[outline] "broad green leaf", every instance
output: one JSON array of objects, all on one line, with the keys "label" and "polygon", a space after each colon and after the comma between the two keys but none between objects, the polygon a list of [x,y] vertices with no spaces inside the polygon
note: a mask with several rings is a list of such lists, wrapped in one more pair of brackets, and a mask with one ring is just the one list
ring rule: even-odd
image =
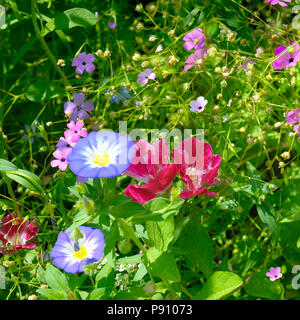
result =
[{"label": "broad green leaf", "polygon": [[262,271],[255,273],[250,279],[245,287],[246,290],[248,294],[252,296],[257,297],[275,300],[281,299],[283,294],[283,288],[279,280],[273,281],[270,280],[266,275],[267,270],[262,270]]},{"label": "broad green leaf", "polygon": [[25,92],[25,95],[27,99],[33,102],[40,102],[59,97],[63,97],[65,93],[63,88],[59,86],[53,82],[44,80],[40,80],[30,85]]},{"label": "broad green leaf", "polygon": [[275,216],[275,211],[273,205],[267,200],[266,200],[261,204],[256,206],[258,214],[262,222],[266,224],[274,236],[278,237],[279,235],[279,231],[278,227],[276,223]]},{"label": "broad green leaf", "polygon": [[174,218],[172,214],[171,216],[170,216],[164,220],[155,222],[156,221],[147,221],[146,223],[146,227],[149,239],[153,244],[159,251],[165,251],[167,250],[169,245],[172,241],[174,237],[174,229],[175,231]]},{"label": "broad green leaf", "polygon": [[184,253],[185,258],[188,263],[193,266],[200,269],[204,273],[207,278],[210,277],[213,271],[213,247],[212,242],[206,230],[197,219],[196,217],[190,215],[188,223],[186,223],[176,243]]},{"label": "broad green leaf", "polygon": [[219,33],[219,24],[217,22],[211,21],[212,22],[208,22],[206,28],[208,34],[211,38],[215,36]]},{"label": "broad green leaf", "polygon": [[0,171],[15,171],[19,169],[14,165],[14,164],[9,161],[4,159],[0,159]]},{"label": "broad green leaf", "polygon": [[169,253],[165,252],[161,253],[156,248],[152,247],[147,251],[147,257],[150,263],[150,271],[152,275],[161,278],[162,280],[171,281],[180,281],[180,274],[177,267],[176,261],[173,255]]},{"label": "broad green leaf", "polygon": [[107,296],[106,295],[106,290],[108,289],[104,288],[97,288],[95,289],[87,296],[86,300],[103,300],[103,297]]},{"label": "broad green leaf", "polygon": [[41,180],[38,176],[31,172],[26,170],[19,169],[15,171],[8,171],[6,172],[8,177],[13,180],[17,182],[30,190],[42,193],[45,193],[46,191],[45,187]]},{"label": "broad green leaf", "polygon": [[45,288],[41,288],[35,291],[43,296],[44,296],[50,300],[69,300],[66,298],[66,294],[61,290],[58,290]]},{"label": "broad green leaf", "polygon": [[47,284],[53,289],[60,290],[67,292],[68,288],[68,283],[66,278],[64,274],[59,270],[53,266],[51,265],[49,265],[46,270],[45,276]]},{"label": "broad green leaf", "polygon": [[140,214],[145,214],[146,212],[145,208],[140,204],[136,202],[130,202],[120,205],[116,206],[112,206],[110,209],[110,213],[115,217],[128,218],[135,215]]},{"label": "broad green leaf", "polygon": [[46,24],[47,28],[52,31],[55,30],[61,30],[70,29],[74,27],[88,27],[96,25],[97,19],[95,15],[95,14],[87,9],[83,8],[74,8],[67,10],[59,14],[51,21]]},{"label": "broad green leaf", "polygon": [[223,299],[230,295],[235,291],[241,287],[243,283],[242,279],[234,273],[225,271],[216,271],[207,281],[199,293],[194,298],[194,300],[218,300]]}]

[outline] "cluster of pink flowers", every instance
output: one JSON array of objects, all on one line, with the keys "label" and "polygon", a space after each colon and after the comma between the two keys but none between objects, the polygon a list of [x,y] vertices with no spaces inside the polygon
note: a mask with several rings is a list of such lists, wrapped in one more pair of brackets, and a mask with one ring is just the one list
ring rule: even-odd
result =
[{"label": "cluster of pink flowers", "polygon": [[144,204],[158,196],[164,194],[171,188],[173,181],[178,173],[183,181],[184,189],[180,196],[183,198],[188,198],[194,195],[207,194],[211,196],[216,194],[207,189],[206,185],[212,185],[218,174],[221,158],[219,155],[214,155],[210,144],[206,143],[195,138],[190,138],[182,141],[177,147],[173,149],[172,155],[173,163],[169,162],[169,150],[164,139],[160,140],[154,146],[143,140],[135,142],[136,154],[132,161],[130,166],[125,172],[125,174],[145,184],[141,185],[136,184],[129,185],[125,191],[125,195],[129,196],[135,201]]},{"label": "cluster of pink flowers", "polygon": [[186,65],[185,64],[184,70],[185,72],[196,65],[200,65],[201,64],[203,59],[207,56],[207,50],[205,47],[205,36],[201,28],[196,28],[184,36],[183,39],[185,42],[184,46],[186,50],[191,51],[189,50],[195,49],[195,52],[189,56],[187,60],[185,61]]},{"label": "cluster of pink flowers", "polygon": [[283,1],[277,0],[268,0],[268,4],[269,3],[273,5],[279,4],[279,5],[283,7],[287,7],[288,6],[286,2],[291,3],[291,0],[281,0]]},{"label": "cluster of pink flowers", "polygon": [[[82,93],[73,93],[73,101],[69,101],[65,102],[64,107],[65,115],[69,118],[70,122],[66,126],[70,129],[63,132],[65,136],[60,138],[56,146],[56,150],[53,154],[55,160],[51,160],[51,167],[58,167],[62,171],[66,170],[68,166],[67,156],[71,153],[72,149],[76,144],[80,137],[86,137],[88,134],[87,130],[83,128],[84,124],[83,120],[90,118],[89,112],[95,109],[92,100],[85,100],[85,95]],[[95,59],[92,53],[87,54],[84,52],[77,55],[78,56],[72,60],[72,66],[76,66],[76,73],[82,74],[85,69],[88,73],[92,73],[95,69],[95,67],[92,63]],[[87,180],[77,176],[77,181],[81,183],[85,182]]]}]

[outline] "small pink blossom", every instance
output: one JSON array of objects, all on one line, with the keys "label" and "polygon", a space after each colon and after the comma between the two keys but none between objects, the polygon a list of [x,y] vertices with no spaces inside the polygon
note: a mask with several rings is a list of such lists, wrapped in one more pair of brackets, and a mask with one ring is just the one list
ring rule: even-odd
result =
[{"label": "small pink blossom", "polygon": [[288,51],[281,55],[282,52],[284,52],[288,48],[284,46],[279,46],[275,51],[275,56],[282,55],[276,60],[273,62],[273,66],[274,70],[281,70],[288,67],[295,67],[300,59],[300,57],[299,44],[297,43],[294,45],[294,41],[290,43],[290,47],[291,46],[293,45],[293,53]]},{"label": "small pink blossom", "polygon": [[116,27],[116,22],[109,22],[108,25],[108,27],[112,29],[113,31]]},{"label": "small pink blossom", "polygon": [[270,278],[271,281],[274,281],[282,277],[282,274],[280,273],[281,269],[280,267],[271,267],[269,272],[266,273],[266,276]]},{"label": "small pink blossom", "polygon": [[296,109],[289,111],[289,112],[286,117],[286,120],[288,124],[294,124],[300,122],[300,109]]},{"label": "small pink blossom", "polygon": [[72,142],[76,143],[79,139],[81,137],[85,137],[89,134],[88,133],[86,129],[82,129],[84,125],[84,123],[80,121],[77,121],[76,123],[73,121],[67,124],[67,125],[70,130],[65,131],[64,134],[66,138]]},{"label": "small pink blossom", "polygon": [[191,54],[185,62],[186,64],[184,68],[184,72],[186,72],[191,68],[197,65],[201,65],[202,61],[207,55],[207,49],[205,48],[201,49],[199,49],[194,52],[196,53]]},{"label": "small pink blossom", "polygon": [[138,77],[137,83],[141,82],[140,83],[145,85],[146,84],[147,84],[149,79],[150,79],[154,80],[156,77],[156,75],[153,71],[152,73],[152,69],[148,68],[143,72],[141,72],[138,76]]},{"label": "small pink blossom", "polygon": [[93,72],[95,70],[95,66],[93,63],[95,60],[95,58],[93,54],[92,53],[86,54],[86,52],[82,52],[77,55],[77,57],[73,58],[72,62],[72,66],[74,66],[76,67],[75,72],[81,75],[86,70],[89,74]]},{"label": "small pink blossom", "polygon": [[194,100],[190,101],[190,111],[195,112],[202,112],[204,109],[208,101],[202,96],[201,96],[196,99],[198,100]]},{"label": "small pink blossom", "polygon": [[201,28],[197,28],[186,34],[183,38],[184,42],[185,40],[184,48],[189,51],[189,50],[194,49],[196,50],[205,48],[205,36]]},{"label": "small pink blossom", "polygon": [[277,0],[268,0],[268,4],[269,3],[273,5],[279,4],[279,5],[283,7],[287,7],[288,6],[286,2],[291,3],[291,0],[281,0],[283,1]]},{"label": "small pink blossom", "polygon": [[51,161],[51,166],[54,167],[60,167],[58,168],[62,171],[66,170],[69,163],[67,160],[67,156],[71,153],[72,149],[71,148],[67,148],[62,150],[57,149],[53,154],[53,156],[57,159]]}]

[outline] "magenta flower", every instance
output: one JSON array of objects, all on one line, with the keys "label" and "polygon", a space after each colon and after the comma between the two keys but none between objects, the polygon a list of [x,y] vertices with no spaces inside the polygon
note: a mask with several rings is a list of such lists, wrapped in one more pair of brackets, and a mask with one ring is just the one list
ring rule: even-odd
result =
[{"label": "magenta flower", "polygon": [[194,52],[196,53],[191,54],[185,62],[186,64],[184,68],[184,72],[188,71],[188,70],[196,65],[201,65],[202,61],[207,55],[207,49],[205,48],[201,49],[199,49]]},{"label": "magenta flower", "polygon": [[51,161],[51,167],[56,167],[58,166],[61,171],[62,171],[66,170],[69,163],[67,160],[67,156],[71,153],[72,149],[71,148],[67,148],[62,150],[57,149],[53,154],[53,156],[57,159]]},{"label": "magenta flower", "polygon": [[73,97],[74,102],[69,101],[64,104],[64,112],[71,115],[70,118],[71,121],[75,121],[78,119],[82,120],[90,118],[88,111],[93,111],[94,107],[92,100],[85,101],[85,95],[81,93],[75,93],[74,92]]},{"label": "magenta flower", "polygon": [[282,277],[282,274],[280,273],[281,269],[280,267],[271,267],[269,272],[266,273],[266,276],[270,278],[271,281],[274,281]]},{"label": "magenta flower", "polygon": [[208,101],[202,96],[201,96],[196,99],[198,100],[192,100],[190,103],[190,107],[191,105],[190,111],[195,112],[202,112],[204,109]]},{"label": "magenta flower", "polygon": [[288,113],[286,117],[286,121],[290,124],[294,124],[300,122],[300,109],[295,109],[293,110],[292,110]]},{"label": "magenta flower", "polygon": [[288,124],[296,124],[293,129],[294,132],[296,132],[296,134],[300,135],[300,125],[299,127],[300,119],[300,109],[294,109],[289,112],[286,117],[286,122],[287,120]]},{"label": "magenta flower", "polygon": [[145,184],[141,185],[135,184],[128,186],[124,193],[127,196],[132,198],[132,201],[138,202],[144,204],[160,195],[162,195],[170,189],[173,181],[177,174],[176,165],[170,164],[169,157],[169,151],[163,138],[154,145],[152,145],[143,140],[138,140],[135,144],[136,153],[131,162],[131,166],[123,173]]},{"label": "magenta flower", "polygon": [[284,7],[288,6],[286,3],[286,2],[291,3],[291,0],[281,0],[283,1],[277,0],[268,0],[268,4],[269,3],[273,5],[279,4],[280,6]]},{"label": "magenta flower", "polygon": [[60,138],[56,146],[57,149],[62,150],[67,148],[71,148],[70,149],[75,146],[76,143],[72,141],[71,142],[71,138],[70,136],[66,136],[66,132],[65,130],[64,137],[60,137]]},{"label": "magenta flower", "polygon": [[112,29],[113,31],[116,27],[116,22],[109,22],[108,25],[108,27]]},{"label": "magenta flower", "polygon": [[92,63],[95,59],[94,55],[90,53],[88,54],[85,53],[87,52],[83,52],[79,54],[78,53],[77,57],[73,58],[72,62],[72,66],[74,66],[76,67],[75,72],[82,75],[85,69],[88,73],[92,73],[95,69],[95,65]]},{"label": "magenta flower", "polygon": [[76,123],[73,121],[67,124],[67,125],[70,130],[65,131],[64,133],[66,138],[72,142],[75,143],[79,140],[80,137],[85,137],[89,134],[88,133],[86,129],[82,129],[84,125],[84,123],[80,121],[77,121]]},{"label": "magenta flower", "polygon": [[[295,67],[300,59],[300,56],[299,45],[297,42],[293,47],[294,53],[290,52],[286,52],[273,62],[273,66],[274,70],[281,70],[288,67]],[[279,55],[287,49],[288,48],[284,46],[280,46],[276,49],[275,53],[275,57]],[[294,41],[290,43],[290,47],[291,46],[295,43]]]},{"label": "magenta flower", "polygon": [[153,79],[153,81],[156,77],[156,75],[153,71],[152,73],[152,69],[148,68],[143,72],[141,72],[138,76],[137,84],[138,83],[147,84],[149,79]]},{"label": "magenta flower", "polygon": [[205,36],[203,32],[202,34],[202,29],[200,28],[198,28],[193,30],[184,36],[183,39],[185,41],[184,48],[189,51],[190,50],[194,48],[196,50],[205,48]]},{"label": "magenta flower", "polygon": [[16,250],[21,250],[24,248],[31,249],[35,247],[34,243],[27,243],[38,234],[39,227],[36,223],[35,219],[31,222],[22,218],[20,218],[15,214],[9,214],[0,221],[0,253],[5,254],[12,253]]},{"label": "magenta flower", "polygon": [[184,185],[184,189],[180,196],[185,199],[197,194],[200,195],[204,193],[211,196],[216,195],[215,193],[208,190],[204,185],[212,185],[215,179],[218,175],[221,159],[220,155],[214,154],[211,145],[195,138],[189,138],[182,141],[177,147],[173,149],[173,163],[176,165]]}]

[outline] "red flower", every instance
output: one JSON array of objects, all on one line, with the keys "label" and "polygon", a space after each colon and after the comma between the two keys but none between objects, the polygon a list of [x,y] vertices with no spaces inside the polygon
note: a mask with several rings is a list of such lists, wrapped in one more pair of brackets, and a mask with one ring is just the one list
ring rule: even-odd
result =
[{"label": "red flower", "polygon": [[154,146],[141,139],[135,143],[136,154],[132,160],[129,168],[125,172],[125,174],[136,179],[137,180],[146,184],[142,185],[138,185],[136,184],[128,186],[124,193],[125,195],[131,197],[135,201],[144,204],[158,196],[163,194],[171,187],[173,180],[177,174],[177,167],[169,162],[169,151],[164,139],[156,143]]},{"label": "red flower", "polygon": [[173,151],[173,162],[177,167],[184,184],[184,191],[179,195],[183,198],[187,198],[197,194],[199,195],[203,193],[210,195],[216,195],[204,186],[205,183],[209,185],[213,184],[216,177],[217,177],[221,159],[220,155],[214,155],[210,144],[206,143],[195,138],[190,138],[181,142]]},{"label": "red flower", "polygon": [[10,214],[3,218],[0,222],[0,253],[6,254],[7,253],[12,253],[16,250],[20,250],[24,248],[31,249],[35,247],[35,244],[28,244],[28,242],[38,234],[39,226],[34,226],[35,219],[31,222],[18,217],[16,214]]}]

